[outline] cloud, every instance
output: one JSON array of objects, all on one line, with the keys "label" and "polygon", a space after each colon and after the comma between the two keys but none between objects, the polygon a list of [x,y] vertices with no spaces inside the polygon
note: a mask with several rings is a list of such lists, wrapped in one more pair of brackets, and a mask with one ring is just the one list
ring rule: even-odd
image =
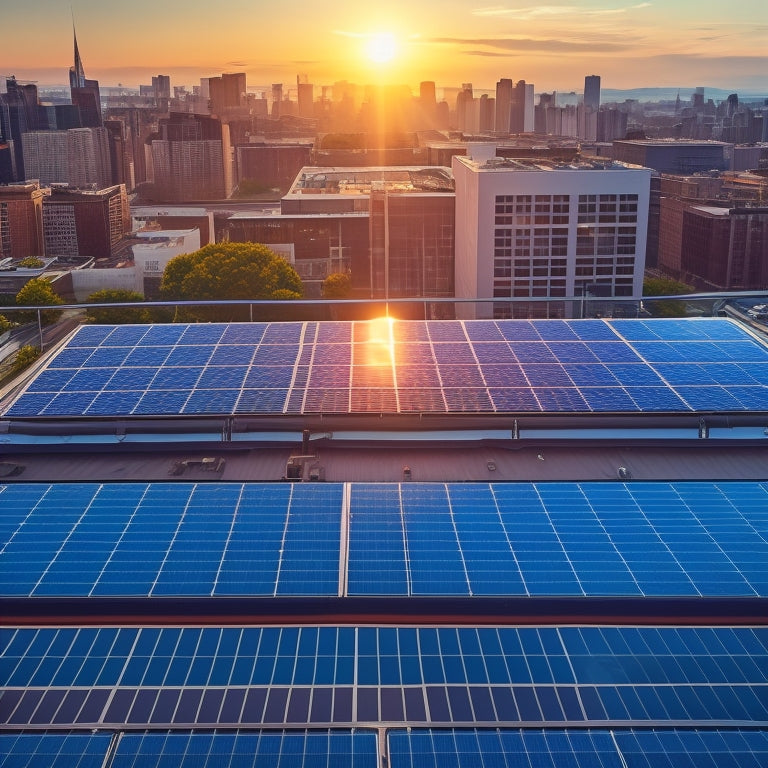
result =
[{"label": "cloud", "polygon": [[480,46],[492,49],[499,49],[510,52],[528,52],[532,51],[553,52],[588,52],[595,53],[624,51],[628,46],[624,43],[601,42],[595,41],[582,41],[578,42],[556,39],[513,38],[468,38],[442,37],[429,39],[425,42],[464,46]]},{"label": "cloud", "polygon": [[622,14],[632,10],[650,7],[652,3],[644,2],[632,6],[613,8],[584,7],[569,5],[543,5],[520,8],[511,8],[504,6],[488,6],[475,9],[471,12],[474,16],[489,17],[503,17],[518,20],[528,20],[576,14],[583,16],[598,16]]}]

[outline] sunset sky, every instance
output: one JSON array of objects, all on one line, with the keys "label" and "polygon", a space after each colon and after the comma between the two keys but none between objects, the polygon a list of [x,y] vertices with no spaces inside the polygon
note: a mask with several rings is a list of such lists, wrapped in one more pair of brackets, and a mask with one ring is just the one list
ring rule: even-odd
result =
[{"label": "sunset sky", "polygon": [[129,4],[94,0],[38,0],[32,4],[3,0],[0,16],[0,74],[45,84],[65,83],[72,60],[72,12],[86,74],[106,85],[150,83],[152,74],[170,74],[172,85],[195,85],[204,77],[245,70],[249,87],[279,82],[294,83],[299,72],[318,86],[337,81],[402,83],[416,88],[420,80],[434,80],[440,87],[472,82],[476,89],[492,89],[500,76],[534,83],[537,90],[582,91],[584,74],[601,74],[603,88],[710,86],[745,91],[768,92],[768,14],[764,0],[653,0],[551,0],[551,5],[535,5],[526,0],[503,0],[498,4],[483,4],[485,0],[391,0],[375,3],[352,0],[214,0],[133,0]]}]

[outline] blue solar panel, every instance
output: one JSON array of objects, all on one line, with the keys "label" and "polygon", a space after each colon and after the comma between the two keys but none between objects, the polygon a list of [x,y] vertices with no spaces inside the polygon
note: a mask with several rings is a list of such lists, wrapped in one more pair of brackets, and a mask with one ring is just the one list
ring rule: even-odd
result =
[{"label": "blue solar panel", "polygon": [[[768,596],[768,542],[764,536],[768,491],[763,483],[645,483],[351,484],[349,518],[345,526],[342,484],[270,484],[208,483],[0,485],[0,592],[16,596],[185,595],[328,595],[711,596]],[[341,547],[342,530],[348,530],[349,546]]]},{"label": "blue solar panel", "polygon": [[340,514],[342,486],[249,485],[138,484],[37,486],[29,485],[0,486],[4,538],[0,557],[3,593],[21,595],[211,595],[337,594],[339,581]]},{"label": "blue solar panel", "polygon": [[763,768],[768,762],[768,731],[706,729],[693,731],[679,730],[599,730],[569,731],[553,729],[539,730],[506,730],[484,731],[476,729],[414,729],[409,731],[391,730],[388,734],[389,764],[394,768],[404,768],[415,765],[438,768],[445,766],[519,766],[523,768],[561,768],[565,766],[600,768],[754,768]]},{"label": "blue solar panel", "polygon": [[299,765],[308,768],[342,765],[352,768],[376,768],[378,764],[378,750],[376,733],[371,731],[338,729],[321,731],[240,731],[229,733],[197,733],[171,732],[126,734],[122,737],[111,764],[113,768],[137,768],[150,765],[166,768],[216,768],[225,764],[231,768],[259,768],[266,765],[275,768],[292,768]]},{"label": "blue solar panel", "polygon": [[418,765],[427,768],[491,766],[513,766],[523,768],[559,768],[566,766],[597,768],[626,768],[608,731],[571,732],[559,730],[506,730],[450,729],[445,730],[423,729],[393,730],[388,733],[389,764],[394,768],[405,768]]},{"label": "blue solar panel", "polygon": [[276,725],[311,722],[318,725],[378,722],[523,724],[550,723],[584,725],[593,722],[653,725],[686,722],[700,726],[713,721],[761,724],[768,716],[768,630],[764,627],[459,627],[327,626],[277,627],[22,628],[5,632],[1,683],[4,691],[0,704],[2,723],[9,727],[124,723],[210,727],[248,722]]},{"label": "blue solar panel", "polygon": [[60,733],[20,733],[16,734],[0,734],[0,768],[33,768],[37,766],[46,766],[46,768],[99,768],[103,766],[112,738],[110,733]]},{"label": "blue solar panel", "polygon": [[[183,414],[405,412],[548,412],[563,413],[673,411],[768,411],[768,349],[729,319],[702,320],[447,321],[376,323],[275,323],[116,327],[110,326],[81,328],[7,409],[7,416],[102,416],[158,415]],[[269,397],[241,394],[247,390],[275,390]]]}]

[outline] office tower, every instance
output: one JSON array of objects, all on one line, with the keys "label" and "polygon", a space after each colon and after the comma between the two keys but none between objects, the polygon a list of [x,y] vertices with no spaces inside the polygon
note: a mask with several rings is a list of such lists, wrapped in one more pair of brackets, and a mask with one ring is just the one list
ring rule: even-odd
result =
[{"label": "office tower", "polygon": [[49,190],[42,189],[38,183],[27,183],[24,184],[0,185],[0,261],[7,258],[20,259],[30,256],[43,256],[44,250],[42,215],[42,201]]},{"label": "office tower", "polygon": [[201,199],[223,199],[231,193],[232,183],[229,132],[228,127],[213,117],[180,113],[171,113],[170,117],[161,119],[159,137],[151,141],[150,149],[154,173],[155,190],[160,199],[168,201],[175,200],[181,201]]},{"label": "office tower", "polygon": [[210,106],[211,114],[220,118],[227,112],[245,105],[246,101],[246,73],[226,73],[218,77],[208,78]]},{"label": "office tower", "polygon": [[25,132],[41,128],[40,121],[41,110],[38,103],[37,86],[31,83],[25,84],[19,83],[13,75],[6,78],[6,93],[0,94],[0,143],[7,143],[8,162],[0,166],[0,183],[24,180],[29,175],[25,172],[22,145],[22,136]]},{"label": "office tower", "polygon": [[152,85],[154,92],[155,99],[159,100],[163,99],[167,100],[171,98],[170,76],[166,75],[158,75],[152,77]]},{"label": "office tower", "polygon": [[523,132],[534,132],[535,116],[534,101],[535,95],[534,88],[534,84],[530,83],[526,83],[523,92]]},{"label": "office tower", "polygon": [[436,96],[435,81],[422,81],[420,84],[419,96],[422,107],[426,110],[433,110],[436,105]]},{"label": "office tower", "polygon": [[104,127],[71,129],[67,133],[68,179],[70,186],[81,188],[93,187],[97,189],[103,189],[109,186],[112,180],[108,132]]},{"label": "office tower", "polygon": [[506,78],[501,78],[496,85],[495,114],[495,132],[502,134],[508,134],[510,131],[510,119],[513,94],[513,80]]},{"label": "office tower", "polygon": [[471,132],[473,130],[474,100],[472,83],[463,83],[456,99],[456,128],[461,131]]},{"label": "office tower", "polygon": [[532,84],[526,84],[525,80],[520,80],[515,83],[510,79],[503,78],[497,82],[496,90],[495,121],[495,129],[497,133],[504,134],[520,133],[534,130],[534,90]]},{"label": "office tower", "polygon": [[282,83],[272,84],[272,103],[271,116],[274,118],[278,118],[281,113],[281,107],[283,99],[283,88]]},{"label": "office tower", "polygon": [[583,102],[585,106],[597,111],[600,106],[600,101],[601,79],[599,75],[590,75],[585,77],[584,94]]},{"label": "office tower", "polygon": [[314,115],[314,85],[308,82],[307,75],[297,75],[297,100],[298,116],[304,118],[312,118]]},{"label": "office tower", "polygon": [[93,190],[80,190],[63,187],[53,187],[49,196],[45,197],[43,203],[43,224],[46,256],[87,256],[97,258],[109,257],[130,228],[130,210],[124,185],[116,185],[105,189]]},{"label": "office tower", "polygon": [[20,145],[23,151],[25,169],[29,179],[38,179],[43,186],[58,183],[69,183],[68,136],[68,131],[32,131],[24,133]]},{"label": "office tower", "polygon": [[486,94],[482,94],[478,102],[478,115],[479,131],[483,133],[490,133],[494,131],[495,123],[495,99]]},{"label": "office tower", "polygon": [[102,125],[102,120],[99,85],[98,80],[86,79],[82,62],[79,52],[76,35],[73,28],[74,44],[74,63],[69,73],[71,96],[72,103],[79,109],[80,119],[80,127],[98,127]]},{"label": "office tower", "polygon": [[[468,157],[454,156],[452,163],[456,186],[456,296],[461,298],[560,297],[597,294],[625,298],[641,297],[644,263],[651,171],[610,162],[560,166],[555,163],[517,159],[510,162],[493,156],[486,145],[470,145]],[[512,311],[547,312],[547,303],[517,304],[478,304],[478,315],[505,317]],[[559,309],[551,303],[551,311],[567,311],[564,301]],[[460,310],[474,312],[466,304]]]}]

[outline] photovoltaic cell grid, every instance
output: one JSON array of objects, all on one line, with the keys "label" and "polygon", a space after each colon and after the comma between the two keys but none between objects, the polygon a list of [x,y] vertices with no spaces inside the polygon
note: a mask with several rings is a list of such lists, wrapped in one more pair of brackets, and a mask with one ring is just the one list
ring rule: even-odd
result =
[{"label": "photovoltaic cell grid", "polygon": [[650,730],[600,730],[568,731],[552,729],[542,730],[413,730],[408,732],[396,730],[388,731],[389,765],[393,768],[405,768],[416,765],[422,768],[475,768],[489,766],[524,768],[560,768],[564,766],[598,768],[749,768],[764,768],[768,763],[768,731],[670,730],[666,731]]},{"label": "photovoltaic cell grid", "polygon": [[[339,729],[331,731],[290,731],[211,733],[169,732],[151,733],[122,733],[109,766],[113,768],[136,768],[150,766],[161,768],[217,768],[225,764],[231,768],[254,768],[268,765],[277,768],[300,765],[309,768],[326,768],[337,764],[354,768],[374,768],[378,765],[376,733]],[[103,768],[113,735],[109,733],[91,734],[24,734],[0,734],[0,768],[22,768],[40,766],[48,768]]]},{"label": "photovoltaic cell grid", "polygon": [[386,723],[441,724],[567,724],[580,727],[591,724],[764,724],[768,719],[768,627],[358,627],[303,627],[23,628],[3,630],[1,722],[5,727],[116,727],[120,725],[164,727],[351,725]]},{"label": "photovoltaic cell grid", "polygon": [[223,765],[233,768],[260,768],[267,765],[276,768],[329,768],[333,766],[347,766],[351,768],[376,768],[378,764],[377,735],[371,731],[352,731],[339,729],[330,731],[283,732],[279,731],[255,733],[243,732],[202,734],[198,733],[161,733],[125,734],[118,745],[111,768],[142,768],[149,765],[165,768],[218,768]]},{"label": "photovoltaic cell grid", "polygon": [[4,734],[0,733],[0,768],[34,768],[39,765],[48,768],[102,768],[113,736],[108,733],[82,733],[62,734],[58,733],[42,734],[30,733]]},{"label": "photovoltaic cell grid", "polygon": [[348,577],[348,594],[428,595],[625,595],[665,596],[768,595],[768,485],[764,483],[621,483],[398,484],[352,484]]},{"label": "photovoltaic cell grid", "polygon": [[[293,595],[486,596],[768,596],[768,482],[593,483],[350,484],[349,518],[344,527],[343,484],[266,484],[210,483],[0,485],[0,594],[17,596],[289,596]],[[347,559],[341,562],[341,530],[348,530]]]},{"label": "photovoltaic cell grid", "polygon": [[400,321],[222,324],[82,327],[7,409],[5,416],[115,416],[337,413],[479,412],[527,413],[768,411],[768,349],[735,322],[724,318],[680,320]]},{"label": "photovoltaic cell grid", "polygon": [[336,595],[338,591],[342,485],[186,483],[120,484],[0,485],[1,566],[2,593],[7,595],[90,596],[261,595]]}]

